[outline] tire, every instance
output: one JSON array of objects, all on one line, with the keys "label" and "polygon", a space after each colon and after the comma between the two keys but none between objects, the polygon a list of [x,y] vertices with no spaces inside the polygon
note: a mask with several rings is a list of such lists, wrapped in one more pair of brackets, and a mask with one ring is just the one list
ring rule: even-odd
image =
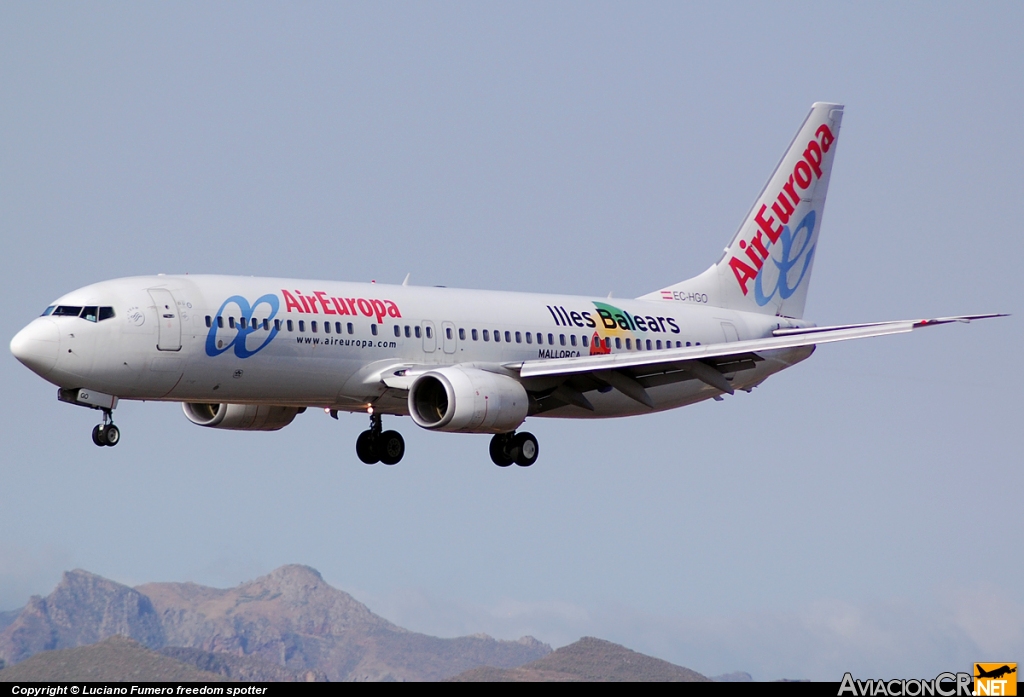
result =
[{"label": "tire", "polygon": [[495,465],[502,467],[508,467],[514,462],[514,458],[510,456],[506,449],[508,442],[508,434],[497,434],[491,438],[489,449],[490,456]]},{"label": "tire", "polygon": [[356,442],[356,452],[359,459],[365,464],[372,465],[380,461],[377,451],[376,442],[372,431],[366,430],[359,435]]},{"label": "tire", "polygon": [[533,434],[526,432],[515,435],[513,442],[513,446],[510,450],[515,450],[515,463],[521,467],[528,467],[535,463],[539,454],[539,448],[537,440]]},{"label": "tire", "polygon": [[380,462],[386,465],[395,465],[403,458],[405,450],[404,440],[400,433],[388,430],[382,433],[376,442],[377,452]]},{"label": "tire", "polygon": [[120,436],[119,429],[114,425],[110,423],[103,431],[102,435],[105,445],[112,447],[117,445],[120,440]]},{"label": "tire", "polygon": [[103,427],[100,425],[96,425],[92,432],[92,439],[95,445],[102,447],[107,445],[104,438]]}]

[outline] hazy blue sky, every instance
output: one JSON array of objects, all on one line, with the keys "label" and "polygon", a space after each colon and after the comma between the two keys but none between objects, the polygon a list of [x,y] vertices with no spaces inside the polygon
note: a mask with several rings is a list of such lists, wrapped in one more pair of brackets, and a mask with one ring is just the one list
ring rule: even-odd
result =
[{"label": "hazy blue sky", "polygon": [[418,284],[635,296],[699,273],[717,258],[814,100],[847,104],[806,314],[820,324],[1000,311],[1016,317],[823,347],[810,360],[746,394],[663,414],[604,422],[530,421],[542,458],[530,470],[495,468],[487,457],[487,437],[427,433],[399,419],[409,452],[399,467],[368,467],[355,460],[354,441],[366,418],[309,412],[277,434],[221,432],[192,426],[176,405],[123,403],[116,416],[124,438],[116,449],[97,449],[88,438],[97,414],[56,402],[54,389],[6,354],[0,361],[4,453],[0,470],[0,610],[20,607],[31,593],[48,594],[65,568],[81,567],[129,584],[168,579],[229,586],[290,562],[307,563],[396,623],[433,634],[534,635],[557,646],[593,634],[710,674],[745,669],[758,678],[927,677],[980,660],[1024,660],[1021,410],[1021,208],[1024,174],[1024,7],[1019,3],[730,3],[138,4],[0,3],[0,234],[3,242],[0,322],[6,342],[58,295],[94,281],[144,273],[199,272],[398,282],[409,272]]}]

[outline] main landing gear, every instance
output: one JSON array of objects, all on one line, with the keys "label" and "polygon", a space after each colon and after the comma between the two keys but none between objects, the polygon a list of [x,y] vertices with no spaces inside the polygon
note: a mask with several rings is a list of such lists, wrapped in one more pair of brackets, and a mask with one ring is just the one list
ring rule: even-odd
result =
[{"label": "main landing gear", "polygon": [[100,446],[108,446],[112,447],[118,444],[120,439],[120,433],[118,428],[112,423],[112,414],[111,410],[103,409],[103,422],[95,427],[92,432],[92,439],[95,445]]},{"label": "main landing gear", "polygon": [[380,462],[386,465],[396,465],[404,455],[405,449],[404,438],[396,431],[382,431],[381,414],[370,414],[370,428],[359,435],[356,442],[356,452],[360,460],[366,464],[371,465]]},{"label": "main landing gear", "polygon": [[489,450],[492,461],[500,467],[507,467],[514,463],[522,467],[528,467],[535,463],[539,454],[539,449],[537,440],[533,434],[526,432],[518,433],[512,432],[503,434],[498,434],[492,437]]}]

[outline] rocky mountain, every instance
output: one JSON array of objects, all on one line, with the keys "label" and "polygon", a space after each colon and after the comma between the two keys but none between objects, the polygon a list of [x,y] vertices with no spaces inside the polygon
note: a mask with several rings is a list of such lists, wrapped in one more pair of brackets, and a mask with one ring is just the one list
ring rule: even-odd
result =
[{"label": "rocky mountain", "polygon": [[313,670],[297,671],[251,656],[240,656],[219,652],[208,652],[197,649],[180,647],[165,647],[158,653],[203,671],[219,675],[231,681],[250,682],[327,682],[327,677],[323,672]]},{"label": "rocky mountain", "polygon": [[710,679],[689,669],[634,651],[610,642],[591,637],[585,637],[574,643],[561,648],[540,659],[516,668],[478,667],[458,675],[448,680],[463,682],[556,682],[576,681],[599,682],[710,682]]},{"label": "rocky mountain", "polygon": [[74,648],[40,652],[16,665],[0,670],[0,682],[50,682],[54,681],[127,682],[159,681],[174,682],[208,682],[224,680],[223,676],[199,670],[192,666],[154,652],[125,637],[111,636],[98,643]]},{"label": "rocky mountain", "polygon": [[16,618],[0,634],[0,656],[8,665],[17,663],[39,652],[88,645],[114,635],[129,637],[146,646],[159,647],[165,644],[161,622],[148,598],[136,590],[81,570],[67,571],[55,590],[47,598],[32,597]]},{"label": "rocky mountain", "polygon": [[[444,639],[408,631],[378,616],[349,595],[328,585],[316,570],[292,564],[232,589],[216,589],[189,583],[151,583],[133,589],[81,570],[67,572],[55,591],[45,598],[33,597],[13,622],[0,632],[0,660],[6,660],[8,668],[40,652],[91,644],[114,635],[129,637],[151,650],[172,647],[196,650],[200,653],[170,653],[174,658],[239,680],[245,670],[256,670],[260,665],[282,667],[291,679],[370,680],[438,680],[478,666],[515,667],[548,654],[551,647],[527,636],[517,641],[499,641],[484,635]],[[247,658],[248,662],[233,662],[226,657]]]}]

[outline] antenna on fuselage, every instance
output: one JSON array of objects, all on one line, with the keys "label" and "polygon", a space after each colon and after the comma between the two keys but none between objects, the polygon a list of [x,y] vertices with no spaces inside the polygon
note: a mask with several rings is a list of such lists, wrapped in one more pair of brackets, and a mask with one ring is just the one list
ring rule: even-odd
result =
[{"label": "antenna on fuselage", "polygon": [[410,271],[406,276],[401,285],[404,286],[408,286],[411,275]]}]

